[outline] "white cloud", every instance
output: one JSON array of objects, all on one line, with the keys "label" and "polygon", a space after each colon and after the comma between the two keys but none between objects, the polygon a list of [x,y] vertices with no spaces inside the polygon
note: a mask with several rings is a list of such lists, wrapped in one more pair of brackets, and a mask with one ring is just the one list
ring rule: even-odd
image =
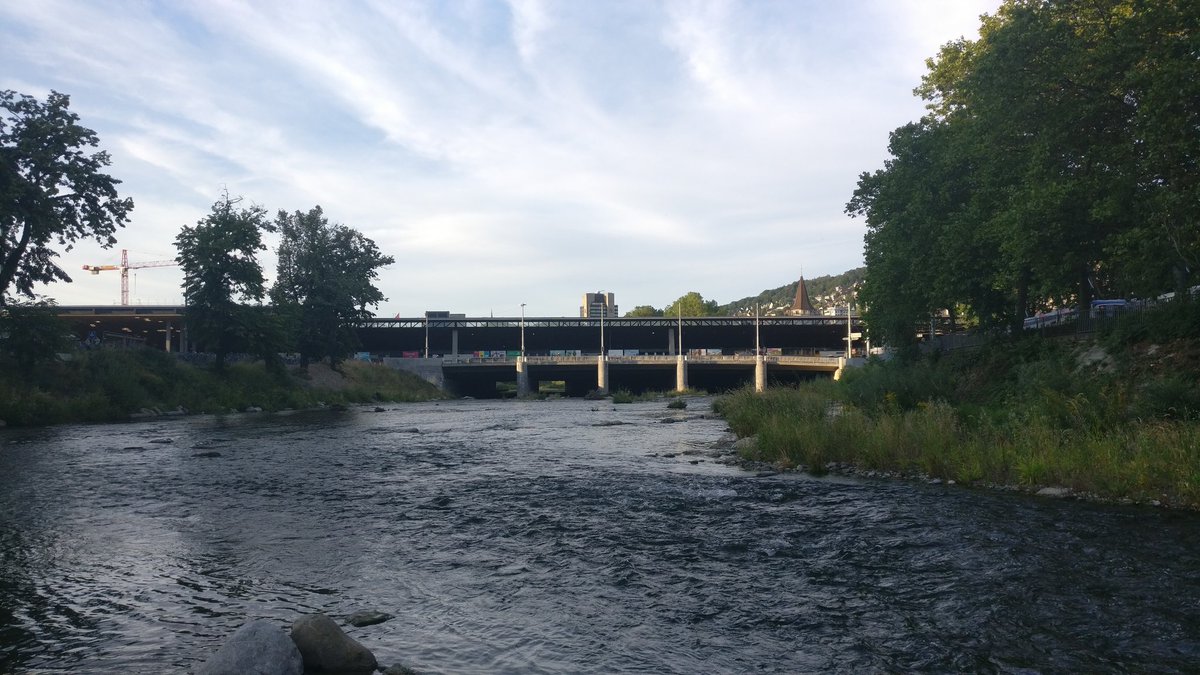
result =
[{"label": "white cloud", "polygon": [[[428,308],[511,315],[523,301],[532,315],[572,314],[584,290],[612,289],[621,305],[665,304],[690,289],[725,302],[808,275],[836,273],[861,264],[862,226],[841,213],[859,172],[881,165],[888,131],[922,112],[910,93],[939,44],[975,30],[977,16],[999,2],[860,0],[848,3],[675,2],[557,3],[523,0],[444,3],[234,1],[178,5],[50,0],[38,3],[0,3],[0,40],[11,46],[0,55],[0,85],[40,95],[52,88],[70,93],[84,124],[96,129],[137,208],[117,247],[170,252],[179,226],[202,217],[223,187],[271,209],[306,209],[319,202],[332,220],[360,228],[398,261],[379,281],[389,300],[380,314],[417,314]],[[105,279],[48,288],[63,303],[104,303],[116,298]],[[139,273],[139,289],[156,298],[178,297],[177,279],[169,269]],[[84,243],[62,258],[68,270],[120,255]]]}]

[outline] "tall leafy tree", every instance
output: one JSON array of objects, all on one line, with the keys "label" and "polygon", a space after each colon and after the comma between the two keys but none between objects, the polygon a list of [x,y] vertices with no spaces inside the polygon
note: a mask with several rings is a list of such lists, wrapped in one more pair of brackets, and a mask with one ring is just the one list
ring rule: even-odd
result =
[{"label": "tall leafy tree", "polygon": [[354,328],[357,323],[373,316],[367,308],[375,306],[386,299],[374,284],[379,269],[394,262],[394,258],[381,253],[373,241],[348,226],[329,223],[319,205],[306,212],[279,212],[275,221],[281,236],[278,252],[277,278],[271,290],[271,299],[275,305],[290,316],[303,369],[312,361],[327,358],[334,367],[358,345]]},{"label": "tall leafy tree", "polygon": [[706,301],[699,292],[692,291],[682,296],[664,308],[662,312],[663,316],[678,316],[682,311],[682,316],[693,317],[716,316],[719,312],[719,304],[714,300]]},{"label": "tall leafy tree", "polygon": [[195,226],[184,226],[176,237],[177,259],[184,274],[184,297],[187,305],[186,320],[194,339],[216,354],[216,368],[223,368],[226,355],[238,348],[266,352],[273,350],[259,348],[263,331],[261,311],[241,304],[248,301],[261,301],[265,293],[265,280],[257,255],[266,248],[262,241],[262,232],[274,230],[264,208],[256,205],[240,207],[241,198],[231,198],[227,193],[213,205],[210,214],[198,221]]},{"label": "tall leafy tree", "polygon": [[69,96],[52,91],[45,102],[10,90],[0,91],[0,266],[0,306],[5,305],[10,293],[33,298],[35,284],[72,280],[54,261],[58,256],[54,244],[68,251],[79,239],[94,239],[106,248],[115,244],[115,229],[124,226],[133,207],[132,199],[118,197],[116,187],[120,182],[102,171],[111,162],[106,151],[89,153],[87,149],[99,145],[95,132],[78,124],[79,117],[69,110]]},{"label": "tall leafy tree", "polygon": [[939,307],[963,307],[986,324],[1018,326],[1026,313],[1046,306],[1086,305],[1096,295],[1155,294],[1170,282],[1185,286],[1200,263],[1200,182],[1200,90],[1195,56],[1200,48],[1200,6],[1178,0],[1007,0],[994,16],[984,17],[979,40],[949,42],[929,64],[929,70],[917,92],[928,101],[929,116],[892,134],[892,158],[881,171],[863,176],[847,211],[867,218],[867,295],[875,329],[899,337],[904,325]]}]

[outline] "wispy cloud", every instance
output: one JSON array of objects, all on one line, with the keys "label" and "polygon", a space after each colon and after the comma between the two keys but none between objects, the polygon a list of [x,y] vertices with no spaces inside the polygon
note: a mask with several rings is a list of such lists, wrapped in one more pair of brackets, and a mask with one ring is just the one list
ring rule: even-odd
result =
[{"label": "wispy cloud", "polygon": [[[52,88],[72,94],[74,107],[114,157],[112,171],[139,205],[118,247],[169,253],[178,227],[202,217],[223,188],[273,209],[306,209],[319,202],[331,218],[363,230],[398,260],[381,278],[386,314],[415,314],[432,307],[475,313],[513,314],[523,301],[531,314],[573,314],[579,293],[602,288],[616,292],[621,305],[665,304],[690,289],[724,302],[807,275],[834,273],[861,264],[861,226],[841,213],[859,172],[881,165],[888,130],[921,113],[910,93],[940,43],[975,31],[977,14],[994,9],[999,0],[857,0],[849,3],[631,2],[584,3],[520,0],[451,3],[372,0],[350,3],[215,0],[197,4],[47,0],[36,3],[0,2],[0,86],[40,95]],[[63,303],[111,303],[116,280],[83,280],[47,289]],[[139,292],[144,302],[178,302],[178,272],[159,268],[140,275]],[[117,254],[85,245],[62,257],[66,268],[114,259]]]}]

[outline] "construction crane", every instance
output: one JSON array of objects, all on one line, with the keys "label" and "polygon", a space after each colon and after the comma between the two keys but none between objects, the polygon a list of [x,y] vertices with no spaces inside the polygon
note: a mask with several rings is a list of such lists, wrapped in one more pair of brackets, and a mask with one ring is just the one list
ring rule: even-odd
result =
[{"label": "construction crane", "polygon": [[121,300],[120,304],[124,306],[129,304],[128,273],[130,269],[136,269],[171,266],[177,265],[178,261],[172,260],[153,261],[134,263],[129,263],[126,249],[121,250],[121,265],[83,265],[82,269],[94,275],[98,275],[102,271],[110,271],[121,270]]}]

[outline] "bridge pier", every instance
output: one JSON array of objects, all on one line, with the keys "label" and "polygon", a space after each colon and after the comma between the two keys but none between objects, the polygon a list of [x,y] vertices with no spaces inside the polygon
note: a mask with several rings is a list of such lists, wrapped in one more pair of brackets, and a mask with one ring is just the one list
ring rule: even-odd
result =
[{"label": "bridge pier", "polygon": [[766,363],[763,354],[757,354],[755,360],[755,371],[754,380],[755,390],[758,394],[764,392],[766,387]]},{"label": "bridge pier", "polygon": [[531,391],[530,380],[526,358],[522,356],[517,358],[516,363],[517,396],[522,398],[531,395]]},{"label": "bridge pier", "polygon": [[605,354],[600,354],[598,358],[598,370],[597,389],[602,393],[608,393],[609,387],[609,366]]},{"label": "bridge pier", "polygon": [[675,328],[668,328],[667,335],[667,355],[671,356],[676,355],[676,347]]},{"label": "bridge pier", "polygon": [[682,354],[677,355],[676,370],[676,392],[685,392],[688,387],[687,378],[686,357]]}]

